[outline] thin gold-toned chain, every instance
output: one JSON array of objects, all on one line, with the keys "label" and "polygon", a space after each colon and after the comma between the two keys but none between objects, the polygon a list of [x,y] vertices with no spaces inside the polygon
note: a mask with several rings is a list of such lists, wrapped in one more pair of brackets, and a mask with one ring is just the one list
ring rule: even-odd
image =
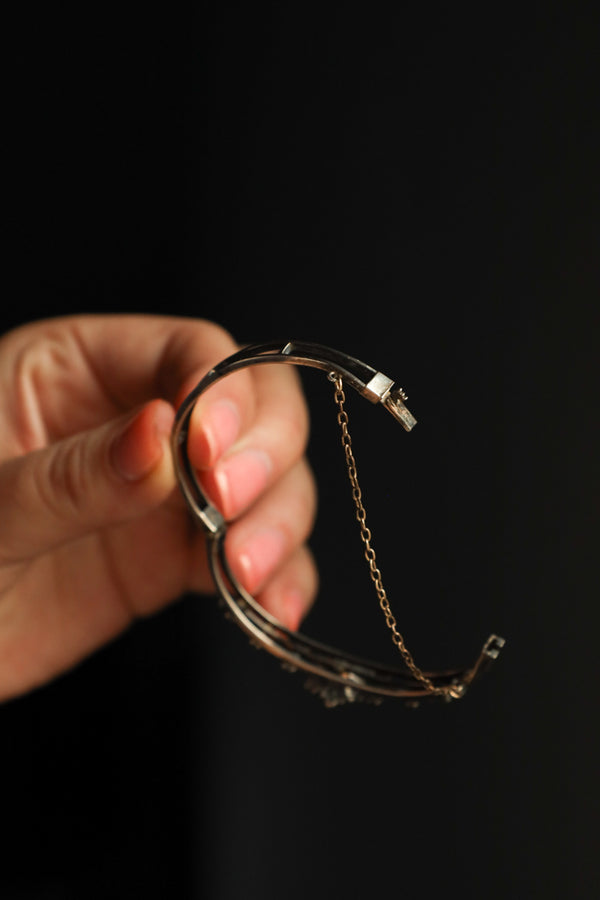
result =
[{"label": "thin gold-toned chain", "polygon": [[366,523],[366,512],[362,500],[362,494],[358,479],[356,463],[352,448],[352,442],[348,427],[349,422],[347,413],[344,406],[345,398],[342,379],[333,372],[328,376],[335,386],[334,398],[338,408],[337,420],[342,432],[342,441],[356,512],[356,518],[360,527],[360,534],[365,550],[365,558],[368,564],[370,573],[387,626],[391,632],[393,642],[401,653],[405,664],[412,674],[428,691],[435,693],[453,695],[453,686],[437,687],[431,680],[416,664],[412,655],[406,647],[404,639],[397,626],[382,580],[382,576],[377,564],[375,552],[371,544],[372,534]]}]

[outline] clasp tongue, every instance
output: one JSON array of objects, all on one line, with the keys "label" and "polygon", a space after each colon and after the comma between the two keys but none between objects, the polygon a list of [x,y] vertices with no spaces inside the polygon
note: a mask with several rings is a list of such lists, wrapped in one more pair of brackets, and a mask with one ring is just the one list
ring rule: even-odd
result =
[{"label": "clasp tongue", "polygon": [[405,397],[402,389],[392,389],[383,401],[384,405],[397,421],[399,421],[403,427],[407,432],[411,431],[417,421],[408,409],[404,402]]},{"label": "clasp tongue", "polygon": [[381,372],[377,372],[365,386],[361,394],[372,403],[381,402],[402,425],[407,432],[411,431],[415,424],[416,420],[405,405],[406,395],[402,388],[396,387],[393,381]]}]

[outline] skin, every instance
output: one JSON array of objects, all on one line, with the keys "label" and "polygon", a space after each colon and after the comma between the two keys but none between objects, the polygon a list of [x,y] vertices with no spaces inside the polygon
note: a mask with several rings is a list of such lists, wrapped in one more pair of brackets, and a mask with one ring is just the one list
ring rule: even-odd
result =
[{"label": "skin", "polygon": [[[175,481],[168,438],[177,406],[211,366],[238,349],[228,332],[208,321],[148,316],[80,316],[33,323],[5,335],[0,344],[0,701],[15,697],[56,677],[128,627],[138,617],[153,614],[186,592],[213,593],[202,534],[190,519]],[[266,608],[290,628],[297,628],[311,605],[317,586],[316,569],[305,543],[314,519],[316,499],[313,478],[303,457],[308,429],[307,412],[294,370],[288,367],[264,366],[246,369],[214,385],[196,406],[190,428],[189,454],[211,499],[230,522],[225,548],[235,574]]]}]

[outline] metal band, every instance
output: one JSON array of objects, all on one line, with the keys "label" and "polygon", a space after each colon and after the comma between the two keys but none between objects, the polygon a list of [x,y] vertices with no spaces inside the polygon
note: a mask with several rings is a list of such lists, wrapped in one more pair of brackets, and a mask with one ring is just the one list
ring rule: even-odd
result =
[{"label": "metal band", "polygon": [[361,699],[378,703],[385,697],[399,697],[412,704],[434,697],[452,699],[462,696],[469,685],[498,655],[505,641],[494,634],[489,637],[473,667],[469,669],[425,673],[429,687],[405,669],[385,666],[350,655],[289,630],[263,609],[239,583],[229,567],[224,550],[227,522],[204,493],[188,457],[187,440],[191,415],[198,398],[214,383],[238,370],[252,365],[276,363],[313,367],[343,381],[372,403],[381,403],[409,432],[417,422],[404,404],[405,394],[391,379],[357,359],[325,346],[304,342],[272,343],[249,345],[210,370],[183,402],[177,413],[172,435],[173,458],[178,482],[192,514],[206,533],[209,565],[219,594],[226,604],[231,618],[245,631],[254,645],[278,657],[287,669],[308,673],[307,688],[321,696],[328,707]]}]

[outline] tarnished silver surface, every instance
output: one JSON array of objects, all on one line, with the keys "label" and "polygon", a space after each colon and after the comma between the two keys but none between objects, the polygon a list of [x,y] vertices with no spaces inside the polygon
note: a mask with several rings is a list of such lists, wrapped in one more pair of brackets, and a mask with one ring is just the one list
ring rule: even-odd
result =
[{"label": "tarnished silver surface", "polygon": [[227,562],[223,545],[228,525],[204,493],[187,455],[187,437],[191,415],[197,399],[214,383],[240,369],[253,365],[280,363],[312,367],[323,371],[333,378],[339,378],[372,403],[380,403],[409,432],[417,422],[406,406],[404,391],[383,373],[348,355],[318,344],[291,341],[283,344],[276,342],[252,345],[237,352],[212,368],[184,401],[177,413],[172,435],[172,448],[176,473],[184,497],[193,515],[206,534],[209,564],[219,594],[226,604],[231,618],[246,633],[253,644],[277,657],[288,670],[307,674],[306,688],[321,697],[327,706],[360,701],[379,703],[386,697],[402,698],[410,705],[434,698],[454,699],[463,695],[466,689],[497,657],[505,642],[494,634],[486,642],[472,668],[426,673],[434,689],[429,689],[406,669],[386,666],[353,656],[287,629],[261,607],[236,579]]}]

